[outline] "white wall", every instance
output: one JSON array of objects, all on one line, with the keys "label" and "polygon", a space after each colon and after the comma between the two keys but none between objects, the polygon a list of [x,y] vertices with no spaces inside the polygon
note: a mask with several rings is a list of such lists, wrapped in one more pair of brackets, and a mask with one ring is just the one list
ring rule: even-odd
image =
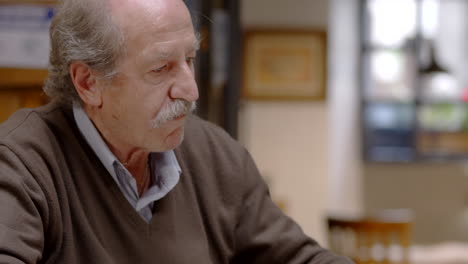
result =
[{"label": "white wall", "polygon": [[327,110],[324,103],[288,103],[248,102],[242,108],[240,118],[240,139],[246,146],[252,154],[261,172],[269,182],[274,199],[285,201],[287,213],[299,223],[308,234],[322,243],[326,242],[325,236],[326,234],[323,219],[327,203],[327,145],[328,139],[326,114]]},{"label": "white wall", "polygon": [[[285,200],[288,214],[302,226],[306,233],[313,237],[321,243],[326,245],[326,232],[324,220],[327,205],[328,189],[328,144],[329,140],[328,131],[328,111],[326,102],[261,102],[247,101],[242,104],[239,123],[239,137],[253,155],[261,172],[271,181],[274,198]],[[297,0],[293,1],[279,0],[243,0],[242,4],[241,17],[244,29],[259,27],[280,28],[321,29],[326,30],[328,22],[328,0]]]}]

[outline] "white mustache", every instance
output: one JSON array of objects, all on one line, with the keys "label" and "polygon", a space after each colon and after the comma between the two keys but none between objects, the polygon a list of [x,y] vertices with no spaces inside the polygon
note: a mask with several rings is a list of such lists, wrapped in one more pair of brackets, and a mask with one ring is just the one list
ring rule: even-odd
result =
[{"label": "white mustache", "polygon": [[193,112],[196,108],[196,102],[191,102],[181,99],[177,99],[168,105],[160,111],[155,119],[151,122],[152,128],[159,128],[165,123],[172,120],[182,116],[187,115]]}]

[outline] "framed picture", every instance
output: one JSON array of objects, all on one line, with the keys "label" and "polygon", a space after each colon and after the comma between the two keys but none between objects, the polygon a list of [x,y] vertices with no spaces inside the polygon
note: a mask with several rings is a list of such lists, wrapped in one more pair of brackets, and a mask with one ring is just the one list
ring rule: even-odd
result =
[{"label": "framed picture", "polygon": [[242,96],[247,99],[270,100],[325,100],[326,90],[326,33],[321,31],[267,30],[251,30],[245,33],[244,44],[244,76]]}]

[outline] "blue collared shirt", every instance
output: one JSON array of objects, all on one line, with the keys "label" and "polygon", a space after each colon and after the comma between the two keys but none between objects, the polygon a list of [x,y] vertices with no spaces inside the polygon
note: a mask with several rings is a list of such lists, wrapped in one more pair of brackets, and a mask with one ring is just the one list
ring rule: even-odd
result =
[{"label": "blue collared shirt", "polygon": [[174,188],[180,179],[181,169],[173,150],[159,153],[155,152],[149,154],[149,163],[152,180],[152,184],[143,195],[139,198],[136,181],[130,173],[120,161],[115,156],[110,150],[82,107],[74,103],[73,110],[74,117],[80,131],[99,159],[107,170],[111,175],[128,201],[147,223],[152,219],[152,208],[154,202],[162,198]]}]

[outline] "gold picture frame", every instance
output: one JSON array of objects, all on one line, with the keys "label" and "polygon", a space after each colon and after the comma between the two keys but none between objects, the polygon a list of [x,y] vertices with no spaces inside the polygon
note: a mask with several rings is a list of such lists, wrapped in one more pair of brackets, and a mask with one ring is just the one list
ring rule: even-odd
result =
[{"label": "gold picture frame", "polygon": [[242,95],[244,98],[257,100],[324,100],[326,96],[326,63],[327,59],[326,52],[326,33],[322,31],[292,30],[263,30],[250,30],[245,33],[244,43],[243,84]]}]

